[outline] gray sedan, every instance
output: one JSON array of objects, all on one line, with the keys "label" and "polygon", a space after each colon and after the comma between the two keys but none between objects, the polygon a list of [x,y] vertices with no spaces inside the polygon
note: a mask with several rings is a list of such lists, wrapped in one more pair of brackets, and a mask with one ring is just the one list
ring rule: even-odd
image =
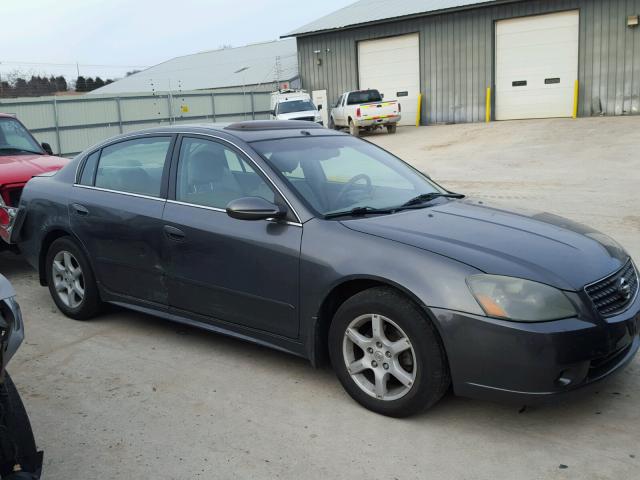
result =
[{"label": "gray sedan", "polygon": [[266,345],[310,359],[315,366],[330,361],[346,391],[366,408],[390,416],[407,416],[436,403],[451,386],[458,395],[528,402],[561,394],[603,378],[629,363],[639,348],[638,325],[640,305],[636,267],[624,249],[608,237],[589,228],[546,213],[509,212],[446,190],[390,153],[367,142],[305,122],[241,122],[227,126],[175,126],[122,135],[88,149],[58,173],[32,179],[24,190],[12,237],[48,287],[57,306],[65,315],[81,321],[95,317],[106,302]]}]

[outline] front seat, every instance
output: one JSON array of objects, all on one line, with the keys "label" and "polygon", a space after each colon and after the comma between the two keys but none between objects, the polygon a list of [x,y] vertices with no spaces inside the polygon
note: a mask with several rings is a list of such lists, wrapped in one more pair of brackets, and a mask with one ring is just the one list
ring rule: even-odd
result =
[{"label": "front seat", "polygon": [[189,202],[220,208],[224,208],[228,202],[243,195],[243,191],[240,185],[229,168],[223,147],[217,148],[211,147],[197,152],[188,157],[186,167],[187,179],[186,196]]}]

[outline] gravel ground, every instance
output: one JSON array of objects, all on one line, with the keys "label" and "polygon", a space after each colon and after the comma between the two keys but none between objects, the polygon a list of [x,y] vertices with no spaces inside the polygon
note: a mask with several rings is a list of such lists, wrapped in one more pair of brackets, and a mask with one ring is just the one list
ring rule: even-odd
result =
[{"label": "gravel ground", "polygon": [[[329,369],[314,370],[301,359],[224,337],[173,324],[144,315],[116,309],[92,322],[74,322],[59,314],[45,289],[39,286],[34,272],[18,257],[0,253],[0,271],[14,283],[26,319],[27,340],[9,368],[31,415],[39,446],[45,450],[46,479],[143,478],[166,479],[328,478],[383,479],[637,479],[640,466],[640,357],[618,375],[579,396],[521,412],[519,407],[446,396],[433,410],[411,419],[396,420],[369,413],[349,399]],[[501,204],[549,211],[587,223],[618,239],[636,258],[640,258],[640,153],[640,117],[508,122],[399,129],[397,135],[373,134],[366,137],[406,159],[449,188]]]}]

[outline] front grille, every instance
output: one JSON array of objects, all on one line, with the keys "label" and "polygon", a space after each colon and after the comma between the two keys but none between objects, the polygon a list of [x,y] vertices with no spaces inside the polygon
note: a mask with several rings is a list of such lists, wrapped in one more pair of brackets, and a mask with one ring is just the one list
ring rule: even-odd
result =
[{"label": "front grille", "polygon": [[302,117],[296,118],[293,120],[307,121],[311,121],[312,123],[315,119],[315,117],[311,116],[307,117]]},{"label": "front grille", "polygon": [[591,299],[597,311],[603,316],[608,317],[616,314],[622,311],[633,301],[638,289],[638,276],[631,259],[622,269],[610,276],[593,284],[589,285],[584,289]]}]

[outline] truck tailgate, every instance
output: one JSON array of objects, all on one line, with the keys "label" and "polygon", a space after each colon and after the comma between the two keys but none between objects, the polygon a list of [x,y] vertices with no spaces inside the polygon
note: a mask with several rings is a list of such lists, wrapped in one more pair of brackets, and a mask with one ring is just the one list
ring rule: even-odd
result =
[{"label": "truck tailgate", "polygon": [[399,112],[398,101],[383,101],[385,102],[363,104],[360,106],[361,112],[361,119],[366,120],[370,120],[383,119],[389,117],[397,116]]}]

